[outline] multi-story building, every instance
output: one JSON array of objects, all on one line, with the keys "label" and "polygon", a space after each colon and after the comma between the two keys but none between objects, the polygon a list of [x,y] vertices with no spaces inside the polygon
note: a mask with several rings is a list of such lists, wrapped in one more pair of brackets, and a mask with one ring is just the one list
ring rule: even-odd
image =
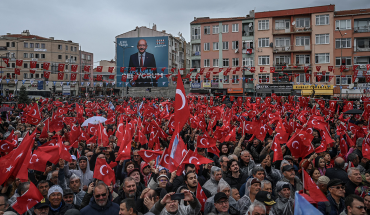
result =
[{"label": "multi-story building", "polygon": [[334,66],[334,44],[333,40],[334,26],[334,5],[326,5],[322,6],[274,11],[255,12],[255,41],[256,45],[255,52],[255,74],[254,76],[257,96],[267,96],[273,93],[280,95],[289,95],[293,93],[296,95],[303,95],[328,96],[333,95],[333,91],[335,79],[330,77],[334,73],[329,71],[331,66]]},{"label": "multi-story building", "polygon": [[[91,95],[95,94],[94,89],[93,69],[93,58],[94,60],[93,53],[81,50],[80,53],[80,60],[81,58],[79,70],[81,75],[80,77],[80,81],[81,83],[79,84],[80,88],[80,91],[83,93],[88,93]],[[89,71],[85,71],[85,67],[85,66],[89,68],[86,68]],[[85,77],[85,74],[87,74],[89,75]]]},{"label": "multi-story building", "polygon": [[[71,81],[70,76],[70,68],[72,64],[80,66],[80,55],[79,44],[71,41],[60,40],[56,40],[52,37],[47,38],[31,34],[27,29],[20,34],[14,34],[8,33],[5,35],[0,36],[0,58],[9,58],[9,64],[7,67],[1,59],[2,66],[6,68],[1,68],[2,78],[0,87],[2,94],[15,93],[23,85],[25,85],[29,91],[36,90],[50,90],[55,83],[56,90],[57,94],[62,92],[62,86],[59,82],[63,82],[63,85],[70,85],[70,95],[77,95],[79,92],[78,88],[80,77],[77,71],[76,81]],[[48,79],[44,78],[43,62],[50,62],[50,67],[49,69],[51,73]],[[58,80],[58,64],[65,64],[63,80]],[[30,65],[31,61],[37,61],[36,65],[34,69],[35,73],[30,73]],[[16,60],[23,60],[22,66],[16,66]],[[20,68],[20,75],[15,75],[15,68]]]},{"label": "multi-story building", "polygon": [[102,75],[102,80],[100,81],[94,81],[96,82],[95,86],[95,90],[96,94],[101,95],[113,95],[114,91],[113,88],[115,84],[116,70],[114,69],[113,68],[112,72],[108,72],[109,67],[114,68],[115,68],[116,64],[116,63],[113,59],[111,60],[103,60],[99,61],[99,66],[102,66],[102,72],[97,72],[97,68],[94,68],[93,72],[94,80],[96,80],[98,75]]},{"label": "multi-story building", "polygon": [[367,89],[370,87],[364,75],[369,75],[367,65],[370,64],[370,9],[358,9],[356,10],[335,11],[334,16],[334,41],[335,45],[334,49],[335,65],[335,82],[337,86],[334,91],[336,96],[340,96],[342,91],[342,97],[351,98],[360,98],[363,93],[368,93]]},{"label": "multi-story building", "polygon": [[[243,92],[254,93],[253,81],[250,79],[252,75],[247,68],[253,67],[254,51],[254,32],[253,30],[254,24],[253,20],[255,11],[251,11],[250,14],[244,17],[222,18],[216,18],[202,17],[196,18],[190,23],[191,31],[191,67],[195,69],[192,75],[191,92],[197,93],[211,93],[216,95],[237,94],[242,94]],[[203,75],[197,76],[200,67],[203,71]],[[246,85],[243,77],[248,78]],[[229,72],[225,71],[229,68]],[[209,76],[207,79],[207,72]]]}]

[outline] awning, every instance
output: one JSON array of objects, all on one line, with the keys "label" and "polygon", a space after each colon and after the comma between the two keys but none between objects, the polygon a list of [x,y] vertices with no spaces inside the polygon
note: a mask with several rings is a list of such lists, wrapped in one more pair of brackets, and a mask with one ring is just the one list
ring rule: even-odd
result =
[{"label": "awning", "polygon": [[301,95],[304,96],[308,96],[312,95],[313,91],[314,90],[301,90]]},{"label": "awning", "polygon": [[315,90],[315,95],[333,95],[333,90]]}]

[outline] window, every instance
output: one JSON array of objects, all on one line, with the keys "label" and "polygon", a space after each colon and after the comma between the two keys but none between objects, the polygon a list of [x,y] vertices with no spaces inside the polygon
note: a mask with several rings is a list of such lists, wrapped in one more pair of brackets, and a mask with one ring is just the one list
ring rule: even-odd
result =
[{"label": "window", "polygon": [[297,18],[296,21],[296,27],[309,27],[310,25],[310,18]]},{"label": "window", "polygon": [[296,63],[297,65],[302,64],[310,64],[310,55],[296,55]]},{"label": "window", "polygon": [[68,50],[68,45],[65,45],[65,48],[67,52]]},{"label": "window", "polygon": [[223,76],[224,80],[224,83],[227,84],[229,83],[229,75],[225,75]]},{"label": "window", "polygon": [[310,45],[310,36],[297,36],[296,39],[296,46],[306,46]]},{"label": "window", "polygon": [[318,54],[315,54],[315,63],[318,64],[326,63],[330,63],[330,54],[328,53],[322,53]]},{"label": "window", "polygon": [[239,24],[232,24],[232,32],[238,32],[239,30]]},{"label": "window", "polygon": [[24,58],[28,58],[28,53],[24,53]]},{"label": "window", "polygon": [[71,45],[70,50],[73,51],[73,47]]},{"label": "window", "polygon": [[39,74],[37,74],[39,73],[35,74],[35,78],[39,78]]},{"label": "window", "polygon": [[213,34],[218,34],[219,32],[219,25],[214,25],[213,28]]},{"label": "window", "polygon": [[213,76],[213,82],[215,83],[219,83],[219,77],[217,76]]},{"label": "window", "polygon": [[6,47],[10,47],[10,43],[8,42],[6,42]]},{"label": "window", "polygon": [[329,25],[329,14],[324,14],[326,15],[316,15],[316,25]]},{"label": "window", "polygon": [[336,20],[335,24],[335,28],[337,31],[339,27],[339,30],[346,30],[351,29],[351,20]]},{"label": "window", "polygon": [[344,48],[351,48],[351,38],[339,38],[341,39],[336,39],[336,41],[335,45],[337,49]]},{"label": "window", "polygon": [[336,62],[335,66],[339,66],[343,65],[350,66],[352,65],[352,62],[351,57],[343,57],[341,62],[341,58],[340,57],[336,57]]},{"label": "window", "polygon": [[15,47],[15,42],[11,42],[11,47]]},{"label": "window", "polygon": [[12,62],[11,67],[14,68],[16,67],[14,62],[13,64]]},{"label": "window", "polygon": [[200,39],[200,27],[192,27],[192,39]]},{"label": "window", "polygon": [[238,45],[238,41],[232,41],[232,49],[234,50],[239,48]]},{"label": "window", "polygon": [[250,57],[248,58],[243,58],[242,61],[242,65],[246,67],[249,66],[253,67],[254,65],[254,59]]},{"label": "window", "polygon": [[204,67],[210,67],[210,60],[209,59],[205,59],[204,62]]},{"label": "window", "polygon": [[219,63],[218,60],[220,59],[213,59],[213,67],[219,67]]},{"label": "window", "polygon": [[223,43],[223,50],[228,50],[228,41],[224,42]]},{"label": "window", "polygon": [[28,64],[26,63],[25,62],[23,66],[25,67],[23,68],[28,68]]},{"label": "window", "polygon": [[[330,76],[328,72],[324,73],[326,74],[324,75],[323,76],[321,72],[317,72],[316,77],[316,82],[325,82],[329,82],[329,78]],[[320,81],[318,81],[318,80],[317,76],[321,75],[322,75],[322,77]]]},{"label": "window", "polygon": [[299,83],[303,82],[304,83],[309,83],[310,82],[310,78],[307,79],[305,74],[298,74],[300,75],[296,77],[296,82]]},{"label": "window", "polygon": [[41,48],[44,49],[45,49],[45,44],[43,43],[41,43]]},{"label": "window", "polygon": [[219,50],[219,43],[217,42],[213,42],[213,50]]},{"label": "window", "polygon": [[269,20],[259,20],[258,23],[258,30],[268,30],[269,28]]},{"label": "window", "polygon": [[65,59],[68,60],[68,55],[65,55]]},{"label": "window", "polygon": [[223,67],[229,67],[229,59],[228,58],[224,58],[223,61]]},{"label": "window", "polygon": [[58,55],[58,59],[62,59],[62,55]]},{"label": "window", "polygon": [[[347,75],[341,78],[342,77],[338,75],[337,77],[336,75],[336,84],[339,85],[347,85],[352,84],[352,77],[351,75]],[[342,79],[342,83],[340,83],[340,79]]]},{"label": "window", "polygon": [[259,47],[269,47],[269,38],[259,38],[258,41]]},{"label": "window", "polygon": [[232,75],[232,79],[234,84],[238,84],[239,82],[239,75]]},{"label": "window", "polygon": [[329,44],[329,34],[316,34],[315,39],[316,37],[316,44]]},{"label": "window", "polygon": [[74,51],[76,52],[77,51],[77,47],[74,47]]},{"label": "window", "polygon": [[210,49],[210,43],[204,43],[204,51],[209,51]]},{"label": "window", "polygon": [[276,38],[275,41],[275,47],[290,47],[290,38]]},{"label": "window", "polygon": [[290,64],[290,56],[286,56],[282,55],[280,56],[276,56],[275,58],[275,62],[277,65],[281,65]]},{"label": "window", "polygon": [[34,43],[30,43],[30,48],[34,48]]},{"label": "window", "polygon": [[258,76],[260,84],[261,83],[269,83],[270,82],[269,78],[270,80],[270,74],[259,74]]},{"label": "window", "polygon": [[44,78],[43,73],[41,73],[40,78]]},{"label": "window", "polygon": [[34,78],[34,74],[30,74],[30,78]]},{"label": "window", "polygon": [[74,57],[74,61],[77,61],[77,57]]},{"label": "window", "polygon": [[24,73],[24,79],[27,79],[28,73]]},{"label": "window", "polygon": [[24,42],[24,48],[28,48],[28,43],[26,42]]},{"label": "window", "polygon": [[61,50],[62,50],[62,45],[58,45],[58,49]]},{"label": "window", "polygon": [[34,58],[34,54],[32,53],[30,53],[30,58]]},{"label": "window", "polygon": [[40,48],[40,44],[39,43],[35,43],[35,48]]},{"label": "window", "polygon": [[39,54],[35,54],[35,58],[39,58]]},{"label": "window", "polygon": [[238,67],[239,65],[239,58],[233,58],[232,61],[232,66],[234,67]]},{"label": "window", "polygon": [[91,55],[87,55],[87,60],[91,61],[89,60],[91,60]]},{"label": "window", "polygon": [[229,31],[229,25],[225,24],[227,25],[222,25],[222,33],[228,33]]},{"label": "window", "polygon": [[290,21],[288,20],[275,20],[275,28],[276,30],[289,29],[290,27]]},{"label": "window", "polygon": [[210,34],[210,26],[204,26],[204,34]]},{"label": "window", "polygon": [[45,54],[41,54],[41,58],[45,59],[43,58],[45,58]]},{"label": "window", "polygon": [[269,56],[258,56],[258,65],[269,65],[270,64],[269,60]]},{"label": "window", "polygon": [[36,64],[36,68],[40,68],[40,64]]}]

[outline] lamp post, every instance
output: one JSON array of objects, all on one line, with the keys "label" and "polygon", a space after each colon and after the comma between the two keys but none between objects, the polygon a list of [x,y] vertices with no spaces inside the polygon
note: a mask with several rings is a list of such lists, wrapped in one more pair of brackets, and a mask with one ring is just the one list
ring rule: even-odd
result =
[{"label": "lamp post", "polygon": [[[114,42],[115,44],[123,49],[123,55],[122,62],[123,60],[122,64],[124,65],[124,55],[125,57],[124,53],[125,49],[130,48],[134,48],[134,46],[129,46],[125,47],[120,45],[115,41]],[[124,96],[124,85],[122,81],[122,100]],[[118,85],[118,80],[117,83]]]},{"label": "lamp post", "polygon": [[342,66],[341,68],[342,64],[341,66],[342,62],[342,53],[343,43],[342,45],[343,40],[343,36],[347,34],[347,33],[342,34],[338,26],[337,29],[339,32],[341,36],[340,45],[341,52],[340,65],[340,69],[341,73],[340,78],[340,99],[342,99]]}]

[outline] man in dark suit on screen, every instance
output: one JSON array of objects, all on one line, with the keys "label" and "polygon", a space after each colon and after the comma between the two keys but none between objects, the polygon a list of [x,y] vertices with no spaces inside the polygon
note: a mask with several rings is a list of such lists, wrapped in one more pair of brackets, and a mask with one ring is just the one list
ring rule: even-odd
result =
[{"label": "man in dark suit on screen", "polygon": [[[140,39],[137,44],[137,46],[138,52],[130,56],[129,67],[136,67],[137,69],[143,67],[147,67],[148,71],[152,68],[156,68],[156,64],[155,59],[153,54],[146,52],[147,47],[147,43],[145,39]],[[155,79],[151,78],[143,78],[139,77],[134,85],[143,87],[152,86],[157,86],[157,83]],[[153,82],[153,85],[149,83],[150,82]],[[144,82],[148,82],[148,83],[144,83]]]}]

